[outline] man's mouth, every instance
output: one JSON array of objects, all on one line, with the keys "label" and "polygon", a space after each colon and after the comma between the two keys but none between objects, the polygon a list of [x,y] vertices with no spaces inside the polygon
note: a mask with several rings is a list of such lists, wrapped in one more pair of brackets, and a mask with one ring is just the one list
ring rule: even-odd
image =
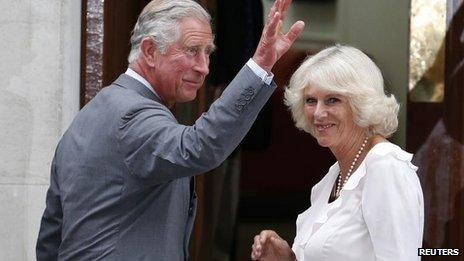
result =
[{"label": "man's mouth", "polygon": [[185,80],[183,81],[191,85],[201,86],[203,83],[203,81],[195,81],[189,80]]}]

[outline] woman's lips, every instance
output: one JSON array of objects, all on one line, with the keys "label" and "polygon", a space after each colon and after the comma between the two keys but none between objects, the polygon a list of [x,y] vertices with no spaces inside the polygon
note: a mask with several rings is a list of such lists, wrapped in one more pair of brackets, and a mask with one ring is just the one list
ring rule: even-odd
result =
[{"label": "woman's lips", "polygon": [[336,125],[334,124],[330,123],[328,124],[315,124],[316,128],[317,131],[321,132],[326,130]]}]

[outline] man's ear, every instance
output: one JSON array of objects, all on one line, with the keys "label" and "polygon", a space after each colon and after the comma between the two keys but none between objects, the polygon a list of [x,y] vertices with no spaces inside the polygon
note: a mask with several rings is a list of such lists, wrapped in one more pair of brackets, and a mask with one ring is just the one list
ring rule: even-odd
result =
[{"label": "man's ear", "polygon": [[155,42],[152,39],[148,38],[144,38],[141,43],[140,46],[141,56],[148,66],[153,67],[155,66],[155,59],[158,54]]}]

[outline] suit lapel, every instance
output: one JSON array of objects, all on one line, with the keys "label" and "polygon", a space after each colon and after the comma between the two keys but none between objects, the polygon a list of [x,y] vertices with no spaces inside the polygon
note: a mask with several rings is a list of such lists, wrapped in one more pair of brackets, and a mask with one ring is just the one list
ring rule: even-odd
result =
[{"label": "suit lapel", "polygon": [[140,82],[126,74],[121,74],[114,82],[113,84],[120,86],[124,88],[130,89],[135,91],[139,94],[144,97],[158,102],[162,104],[164,104],[158,95],[151,91],[145,86]]}]

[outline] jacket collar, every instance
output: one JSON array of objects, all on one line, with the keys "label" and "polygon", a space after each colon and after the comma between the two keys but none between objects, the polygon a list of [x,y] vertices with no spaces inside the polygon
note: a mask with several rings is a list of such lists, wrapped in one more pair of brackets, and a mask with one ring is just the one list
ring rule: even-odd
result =
[{"label": "jacket collar", "polygon": [[142,83],[126,74],[121,74],[114,82],[113,84],[117,85],[124,88],[133,90],[145,98],[153,100],[162,104],[164,104],[159,96],[160,95],[157,95],[155,91],[153,92],[151,91],[145,86]]}]

